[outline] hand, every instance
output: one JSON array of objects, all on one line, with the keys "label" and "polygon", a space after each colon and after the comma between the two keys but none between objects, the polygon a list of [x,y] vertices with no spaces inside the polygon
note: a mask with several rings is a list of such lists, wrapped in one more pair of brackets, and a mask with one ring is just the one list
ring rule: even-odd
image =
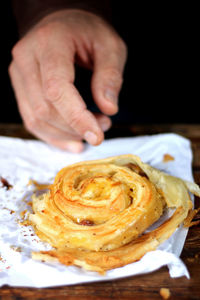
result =
[{"label": "hand", "polygon": [[[12,51],[13,59],[9,67],[9,72],[19,108],[25,127],[33,134],[44,141],[57,147],[74,152],[79,152],[83,150],[83,139],[92,145],[99,145],[104,139],[103,132],[111,127],[111,121],[108,116],[115,114],[118,110],[117,99],[122,83],[122,76],[126,58],[126,46],[114,29],[101,18],[89,12],[78,10],[60,10],[45,17],[36,24],[14,47]],[[88,110],[84,101],[74,85],[75,74],[74,67],[75,62],[92,70],[91,90],[94,100],[102,113],[96,115]]]}]

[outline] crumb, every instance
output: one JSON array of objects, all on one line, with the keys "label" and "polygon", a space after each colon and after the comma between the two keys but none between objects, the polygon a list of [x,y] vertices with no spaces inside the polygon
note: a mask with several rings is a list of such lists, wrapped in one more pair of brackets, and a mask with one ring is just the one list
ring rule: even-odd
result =
[{"label": "crumb", "polygon": [[169,299],[169,298],[171,294],[170,295],[170,290],[167,288],[161,288],[160,290],[160,294],[163,299]]},{"label": "crumb", "polygon": [[2,184],[4,188],[5,186],[7,190],[11,189],[13,187],[5,178],[1,177],[0,177],[0,181]]},{"label": "crumb", "polygon": [[32,201],[28,201],[30,202],[27,202],[27,205],[31,207],[32,207],[33,203],[32,205]]},{"label": "crumb", "polygon": [[197,261],[198,261],[199,258],[199,254],[198,253],[193,256],[195,257],[188,257],[187,260],[188,262],[193,263]]},{"label": "crumb", "polygon": [[31,226],[32,225],[30,221],[28,220],[26,220],[20,221],[18,219],[17,223],[21,226]]},{"label": "crumb", "polygon": [[18,252],[22,252],[22,251],[21,247],[12,245],[11,244],[10,248],[15,251]]},{"label": "crumb", "polygon": [[172,161],[176,159],[171,155],[169,154],[164,154],[163,156],[163,160],[161,160],[165,163],[169,161]]},{"label": "crumb", "polygon": [[25,210],[20,212],[20,217],[23,219],[25,219],[25,216],[27,212],[26,208]]},{"label": "crumb", "polygon": [[194,257],[188,257],[187,260],[189,263],[194,263],[195,259]]}]

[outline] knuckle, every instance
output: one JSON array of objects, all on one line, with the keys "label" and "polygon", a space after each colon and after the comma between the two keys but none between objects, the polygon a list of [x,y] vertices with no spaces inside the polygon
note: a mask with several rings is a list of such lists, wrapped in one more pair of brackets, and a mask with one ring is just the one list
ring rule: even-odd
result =
[{"label": "knuckle", "polygon": [[30,57],[29,44],[27,43],[27,39],[23,38],[23,39],[18,41],[11,50],[12,61],[21,69],[27,69],[27,62],[28,62]]},{"label": "knuckle", "polygon": [[120,37],[119,44],[120,53],[124,55],[126,59],[128,54],[128,49],[126,44]]},{"label": "knuckle", "polygon": [[13,63],[11,62],[8,67],[8,73],[10,76],[11,77],[12,77],[13,71]]},{"label": "knuckle", "polygon": [[58,32],[60,32],[61,25],[59,20],[51,20],[46,23],[42,22],[39,26],[35,28],[34,33],[35,31],[35,37],[40,48],[44,51],[49,47],[49,43],[52,39],[56,38]]},{"label": "knuckle", "polygon": [[36,31],[36,33],[39,43],[40,41],[43,45],[43,43],[51,34],[52,28],[51,24],[44,24],[40,26],[39,26]]},{"label": "knuckle", "polygon": [[120,35],[117,35],[119,34],[115,32],[112,36],[111,39],[111,41],[114,47],[115,46],[117,48],[122,48],[122,50],[124,46],[125,48],[125,44],[123,40]]},{"label": "knuckle", "polygon": [[122,38],[117,34],[116,34],[114,35],[113,35],[111,39],[112,45],[113,48],[115,52],[121,59],[126,60],[128,52],[128,49],[126,44]]},{"label": "knuckle", "polygon": [[57,78],[53,77],[49,77],[44,83],[44,86],[45,96],[49,102],[55,103],[59,101],[61,99],[62,95],[62,90],[60,82]]},{"label": "knuckle", "polygon": [[13,59],[17,61],[21,59],[24,47],[23,45],[23,41],[21,40],[17,42],[14,46],[11,51],[12,57]]}]

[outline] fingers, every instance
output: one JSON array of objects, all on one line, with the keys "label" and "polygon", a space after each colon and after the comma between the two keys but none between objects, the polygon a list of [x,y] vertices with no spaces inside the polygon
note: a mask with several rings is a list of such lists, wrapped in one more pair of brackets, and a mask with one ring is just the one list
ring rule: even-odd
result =
[{"label": "fingers", "polygon": [[9,71],[12,83],[18,103],[19,110],[22,117],[25,125],[27,129],[37,137],[41,139],[49,144],[64,150],[67,150],[71,152],[77,153],[82,151],[84,147],[83,143],[80,137],[74,135],[61,130],[37,118],[32,107],[31,102],[28,98],[26,91],[26,84],[24,84],[24,80],[15,63],[12,63],[9,69]]},{"label": "fingers", "polygon": [[125,44],[119,39],[115,39],[111,38],[109,41],[102,44],[96,42],[94,46],[94,71],[92,79],[92,86],[91,86],[94,99],[96,103],[102,112],[106,114],[111,115],[117,113],[118,109],[118,98],[120,90],[122,85],[123,79],[123,72],[127,56]]},{"label": "fingers", "polygon": [[[76,133],[88,142],[93,145],[97,145],[101,143],[104,139],[104,135],[102,130],[93,114],[87,110],[85,103],[79,93],[75,87],[73,83],[74,79],[74,62],[73,53],[65,49],[65,52],[59,51],[53,47],[55,45],[51,45],[49,52],[40,58],[40,67],[41,77],[43,89],[43,95],[46,101],[56,109],[58,113]],[[60,45],[56,45],[60,50]]]},{"label": "fingers", "polygon": [[[80,140],[83,139],[78,135],[66,124],[61,119],[53,110],[51,114],[49,112],[49,108],[42,97],[40,82],[39,77],[39,72],[36,67],[37,65],[29,61],[29,70],[31,70],[29,76],[23,76],[14,62],[9,69],[13,87],[15,91],[16,97],[18,101],[18,107],[27,129],[36,136],[49,144],[53,145],[64,150],[67,150],[71,152],[77,153],[82,151],[84,147],[84,143]],[[102,131],[105,131],[109,129],[111,125],[111,122],[109,118],[100,114],[96,114],[95,117]]]}]

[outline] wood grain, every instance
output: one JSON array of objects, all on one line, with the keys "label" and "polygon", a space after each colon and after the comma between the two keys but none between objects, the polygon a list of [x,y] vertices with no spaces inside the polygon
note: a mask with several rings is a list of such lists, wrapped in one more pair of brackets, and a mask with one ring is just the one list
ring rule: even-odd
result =
[{"label": "wood grain", "polygon": [[[37,289],[31,288],[14,288],[7,286],[0,288],[0,300],[8,300],[31,299],[35,300],[46,299],[65,300],[63,299],[75,300],[85,299],[89,300],[94,299],[138,299],[142,300],[155,299],[162,299],[159,292],[161,287],[169,288],[171,295],[170,300],[180,299],[184,300],[189,299],[195,300],[200,299],[200,225],[190,228],[181,257],[188,268],[191,278],[189,279],[184,277],[173,279],[169,277],[168,269],[165,267],[153,273],[139,276],[131,277],[120,280],[115,280],[111,282],[105,282],[85,284],[52,288]],[[106,138],[121,136],[133,136],[171,132],[179,134],[190,139],[194,157],[193,162],[193,169],[195,181],[200,185],[200,124],[155,124],[149,125],[142,125],[118,126],[114,127],[106,134]],[[27,138],[33,138],[21,125],[11,124],[0,124],[0,135]],[[195,206],[199,208],[200,204],[199,199],[195,199]],[[200,220],[200,212],[194,219]]]}]

